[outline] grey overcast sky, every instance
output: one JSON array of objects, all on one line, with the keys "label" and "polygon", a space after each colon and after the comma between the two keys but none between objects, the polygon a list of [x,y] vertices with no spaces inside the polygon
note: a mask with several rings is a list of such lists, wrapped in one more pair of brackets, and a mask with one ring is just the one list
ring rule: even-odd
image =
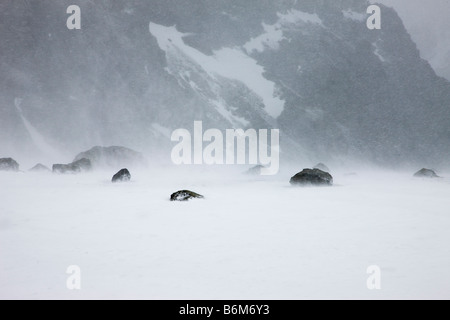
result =
[{"label": "grey overcast sky", "polygon": [[395,8],[403,20],[406,27],[419,48],[423,58],[429,61],[438,74],[445,77],[450,80],[450,0],[371,0],[375,3],[378,2]]}]

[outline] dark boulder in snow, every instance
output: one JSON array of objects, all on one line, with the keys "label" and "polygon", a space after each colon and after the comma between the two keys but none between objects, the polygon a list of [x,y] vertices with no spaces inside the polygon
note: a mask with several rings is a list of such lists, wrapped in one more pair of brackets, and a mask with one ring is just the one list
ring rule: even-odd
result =
[{"label": "dark boulder in snow", "polygon": [[119,146],[105,147],[96,146],[88,151],[81,153],[75,157],[74,162],[84,158],[90,160],[92,164],[93,168],[105,167],[106,168],[129,167],[141,167],[147,165],[147,161],[142,154],[131,149]]},{"label": "dark boulder in snow", "polygon": [[51,172],[51,170],[47,167],[45,165],[39,163],[28,171],[32,172]]},{"label": "dark boulder in snow", "polygon": [[16,172],[19,171],[19,165],[14,159],[10,158],[1,158],[0,161],[0,171],[12,171]]},{"label": "dark boulder in snow", "polygon": [[318,169],[305,169],[290,179],[290,185],[306,185],[325,186],[329,186],[333,185],[333,177],[328,173]]},{"label": "dark boulder in snow", "polygon": [[439,178],[439,177],[434,170],[423,168],[425,169],[422,169],[416,173],[415,172],[414,177],[421,178]]},{"label": "dark boulder in snow", "polygon": [[262,169],[263,169],[267,168],[261,165],[257,165],[257,166],[251,168],[245,173],[248,175],[261,175]]},{"label": "dark boulder in snow", "polygon": [[113,183],[122,182],[129,182],[131,179],[131,175],[128,169],[123,169],[121,170],[113,176],[112,181]]},{"label": "dark boulder in snow", "polygon": [[318,169],[324,172],[330,173],[330,169],[324,164],[322,163],[317,164],[316,167],[315,165],[313,169]]},{"label": "dark boulder in snow", "polygon": [[89,171],[92,169],[92,165],[90,160],[88,159],[81,159],[79,160],[69,164],[57,164],[53,165],[53,173],[66,174],[74,174]]},{"label": "dark boulder in snow", "polygon": [[182,190],[172,194],[170,200],[173,201],[187,201],[193,199],[202,199],[205,197],[201,195],[191,191],[186,190]]}]

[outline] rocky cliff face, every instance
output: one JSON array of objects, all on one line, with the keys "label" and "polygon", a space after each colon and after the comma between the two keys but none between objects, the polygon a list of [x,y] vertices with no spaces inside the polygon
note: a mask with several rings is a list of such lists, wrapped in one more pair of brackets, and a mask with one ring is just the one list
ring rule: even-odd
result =
[{"label": "rocky cliff face", "polygon": [[[448,159],[450,147],[450,83],[437,76],[426,61],[421,60],[419,53],[396,13],[391,9],[382,6],[382,30],[368,30],[366,25],[368,1],[257,0],[193,0],[188,2],[171,0],[87,1],[29,1],[5,0],[0,5],[0,144],[3,151],[20,150],[45,153],[50,148],[69,148],[73,153],[97,145],[126,145],[139,150],[154,152],[171,148],[170,132],[178,127],[191,128],[194,120],[203,120],[206,126],[221,128],[280,128],[282,133],[282,150],[288,157],[327,160],[349,157],[383,163],[426,162],[437,166]],[[82,9],[82,31],[69,31],[66,27],[66,7],[77,3]]]}]

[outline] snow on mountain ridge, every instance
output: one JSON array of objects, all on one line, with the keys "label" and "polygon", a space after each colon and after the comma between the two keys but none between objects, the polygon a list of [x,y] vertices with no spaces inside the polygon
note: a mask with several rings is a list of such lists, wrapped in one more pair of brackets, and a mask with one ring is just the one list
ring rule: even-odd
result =
[{"label": "snow on mountain ridge", "polygon": [[248,54],[251,54],[255,51],[261,53],[267,48],[275,50],[279,49],[279,44],[282,40],[286,39],[284,35],[284,30],[289,27],[296,26],[301,22],[306,23],[310,23],[323,26],[323,23],[317,14],[312,14],[293,9],[288,11],[285,13],[277,13],[278,21],[272,25],[262,23],[265,32],[258,36],[249,40],[243,47]]},{"label": "snow on mountain ridge", "polygon": [[289,10],[285,13],[277,13],[277,15],[279,19],[279,23],[283,25],[287,25],[292,24],[294,25],[299,23],[300,22],[316,24],[323,26],[323,22],[316,13],[313,14],[301,11],[294,9],[290,9],[292,10]]},{"label": "snow on mountain ridge", "polygon": [[150,33],[156,38],[161,49],[168,54],[169,50],[173,54],[174,48],[191,59],[201,67],[207,74],[213,78],[217,78],[217,75],[230,79],[237,80],[245,84],[248,88],[261,97],[264,103],[265,110],[271,117],[276,118],[284,111],[284,102],[278,98],[274,97],[275,89],[275,84],[264,78],[264,68],[258,65],[257,61],[253,59],[237,48],[224,48],[214,52],[213,56],[206,55],[184,43],[183,38],[191,34],[184,34],[177,31],[176,27],[167,27],[150,22],[149,27]]}]

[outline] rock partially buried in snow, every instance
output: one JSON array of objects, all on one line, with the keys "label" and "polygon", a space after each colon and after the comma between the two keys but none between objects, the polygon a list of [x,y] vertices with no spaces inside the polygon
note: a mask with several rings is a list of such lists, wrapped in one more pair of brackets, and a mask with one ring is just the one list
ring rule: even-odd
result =
[{"label": "rock partially buried in snow", "polygon": [[42,164],[37,164],[37,165],[30,169],[29,171],[31,172],[38,173],[51,172],[51,170],[49,168]]},{"label": "rock partially buried in snow", "polygon": [[191,191],[186,190],[182,190],[172,194],[170,200],[171,201],[187,201],[193,199],[202,199],[205,197],[201,195]]},{"label": "rock partially buried in snow", "polygon": [[290,179],[290,185],[308,186],[306,185],[323,186],[333,186],[333,177],[328,173],[318,169],[305,169]]},{"label": "rock partially buried in snow", "polygon": [[74,174],[89,171],[92,169],[92,165],[90,160],[88,159],[81,159],[79,160],[69,164],[56,164],[52,166],[53,173],[66,174]]},{"label": "rock partially buried in snow", "polygon": [[135,167],[137,166],[142,167],[147,165],[147,161],[142,154],[131,149],[119,146],[105,147],[96,146],[88,151],[81,153],[75,157],[74,162],[84,158],[90,160],[92,165],[94,169],[104,167],[109,168],[128,167]]},{"label": "rock partially buried in snow", "polygon": [[11,171],[15,172],[19,171],[19,165],[14,159],[10,158],[1,158],[0,161],[0,171]]},{"label": "rock partially buried in snow", "polygon": [[261,175],[262,170],[266,168],[267,167],[260,165],[258,165],[254,167],[249,169],[246,173],[248,175]]},{"label": "rock partially buried in snow", "polygon": [[123,169],[121,170],[113,176],[112,181],[113,183],[122,182],[129,182],[131,179],[131,175],[128,169]]},{"label": "rock partially buried in snow", "polygon": [[317,164],[316,167],[315,165],[313,169],[318,169],[324,172],[330,173],[331,172],[329,168],[324,164],[322,163]]},{"label": "rock partially buried in snow", "polygon": [[423,168],[425,169],[422,169],[416,173],[415,172],[414,177],[421,178],[439,178],[439,177],[434,170]]}]

